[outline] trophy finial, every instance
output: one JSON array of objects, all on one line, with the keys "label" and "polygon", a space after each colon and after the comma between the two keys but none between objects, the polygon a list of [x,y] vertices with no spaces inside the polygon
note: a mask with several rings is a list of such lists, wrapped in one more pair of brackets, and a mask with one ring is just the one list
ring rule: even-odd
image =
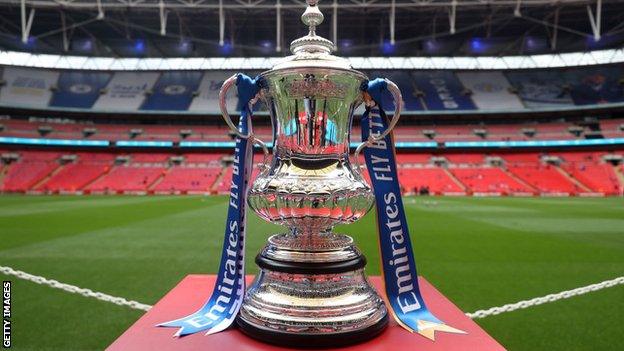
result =
[{"label": "trophy finial", "polygon": [[324,17],[317,5],[319,0],[307,0],[307,7],[301,18],[302,22],[309,27],[309,34],[293,41],[290,48],[293,54],[296,54],[300,52],[311,53],[329,53],[334,50],[334,44],[329,40],[316,35],[316,27],[322,23],[324,19]]},{"label": "trophy finial", "polygon": [[317,5],[319,0],[307,0],[308,6],[303,14],[302,13],[301,19],[304,24],[310,27],[310,31],[312,34],[315,30],[315,27],[319,25],[324,21],[324,17]]}]

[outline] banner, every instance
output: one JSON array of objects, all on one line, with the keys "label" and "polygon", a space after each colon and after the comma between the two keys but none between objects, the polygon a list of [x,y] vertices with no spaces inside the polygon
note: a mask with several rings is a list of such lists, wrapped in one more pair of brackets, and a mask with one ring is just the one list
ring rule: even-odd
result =
[{"label": "banner", "polygon": [[501,72],[461,72],[456,75],[464,86],[472,91],[471,98],[479,109],[488,110],[510,110],[523,109],[524,107],[517,95],[510,92],[510,84]]},{"label": "banner", "polygon": [[82,71],[74,71],[72,72],[64,72],[60,74],[56,91],[54,92],[50,106],[60,107],[81,108],[91,108],[99,97],[102,89],[106,86],[112,75],[111,73]]},{"label": "banner", "polygon": [[9,66],[4,68],[3,79],[6,84],[0,88],[0,103],[12,106],[37,107],[47,107],[52,96],[51,87],[56,85],[59,75],[57,71],[27,68],[21,68]]},{"label": "banner", "polygon": [[525,70],[517,72],[505,72],[506,76],[516,90],[524,105],[528,108],[559,107],[573,104],[570,94],[563,89],[565,84],[563,76],[559,70]]},{"label": "banner", "polygon": [[417,88],[424,93],[422,98],[425,104],[427,110],[473,110],[477,109],[470,97],[464,93],[464,88],[457,78],[452,72],[446,71],[424,71],[411,73],[416,83]]},{"label": "banner", "polygon": [[587,67],[575,68],[564,71],[564,78],[570,87],[570,94],[573,100],[576,105],[586,105],[593,104],[614,103],[624,101],[624,87],[619,83],[623,78],[622,67],[613,65],[615,66]]},{"label": "banner", "polygon": [[[175,327],[179,328],[175,336],[182,336],[202,331],[211,334],[219,332],[229,327],[234,321],[242,303],[245,291],[245,272],[244,263],[247,209],[246,199],[253,166],[253,143],[246,139],[237,138],[235,149],[229,204],[220,264],[217,276],[217,282],[211,295],[208,300],[200,310],[188,316],[157,325],[163,327]],[[255,81],[244,75],[238,75],[237,86],[242,105],[246,106],[259,90]],[[239,123],[239,129],[242,134],[247,134],[251,127],[252,111],[247,107],[242,110]]]},{"label": "banner", "polygon": [[[206,71],[199,86],[199,95],[194,98],[190,106],[189,111],[197,112],[201,112],[209,114],[220,114],[219,101],[219,92],[222,85],[225,80],[234,74],[233,72],[221,71]],[[235,91],[231,91],[228,96],[227,101],[228,111],[234,112],[233,111],[237,110],[238,97]]]},{"label": "banner", "polygon": [[152,90],[152,92],[143,103],[141,110],[180,111],[186,111],[189,107],[198,88],[202,76],[202,72],[186,71],[171,71],[169,72],[163,72]]},{"label": "banner", "polygon": [[152,72],[142,72],[138,73],[132,72],[116,72],[106,87],[106,92],[100,96],[93,108],[97,110],[112,111],[134,111],[138,109],[146,98],[145,92],[151,89],[158,78],[158,73]]},{"label": "banner", "polygon": [[[438,319],[429,311],[420,292],[416,267],[407,220],[402,200],[398,176],[393,137],[391,132],[384,138],[364,148],[364,155],[375,197],[379,242],[384,285],[389,308],[398,324],[411,332],[415,332],[434,341],[436,331],[465,334],[465,332],[449,326]],[[368,140],[370,134],[380,136],[387,128],[389,123],[381,106],[367,109],[362,118],[362,140]],[[366,91],[378,106],[386,90],[386,81],[378,79],[368,83]]]},{"label": "banner", "polygon": [[[415,81],[410,76],[410,75],[403,71],[371,71],[367,73],[371,80],[381,77],[385,77],[394,82],[402,92],[404,101],[403,111],[417,111],[424,110],[423,104],[420,98],[415,93],[417,89]],[[390,96],[383,96],[384,101],[382,105],[386,111],[393,112],[394,110],[394,102]],[[363,111],[363,109],[359,111]]]}]

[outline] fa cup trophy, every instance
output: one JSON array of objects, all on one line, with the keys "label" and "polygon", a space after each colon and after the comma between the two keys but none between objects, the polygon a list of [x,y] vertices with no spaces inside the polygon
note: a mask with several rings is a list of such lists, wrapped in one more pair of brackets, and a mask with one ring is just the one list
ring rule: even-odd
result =
[{"label": "fa cup trophy", "polygon": [[[241,330],[252,337],[273,343],[300,345],[332,346],[356,342],[376,336],[388,323],[388,313],[383,301],[364,275],[366,259],[349,236],[333,232],[334,225],[356,222],[372,208],[374,197],[370,187],[350,161],[350,133],[354,110],[365,100],[361,85],[369,80],[364,74],[351,68],[348,60],[331,55],[334,43],[315,34],[315,28],[324,20],[315,0],[307,0],[308,6],[301,19],[309,28],[309,34],[292,42],[290,48],[293,54],[259,76],[260,90],[256,96],[267,105],[271,117],[274,136],[273,156],[270,163],[253,182],[247,194],[247,204],[261,219],[289,227],[287,232],[270,236],[268,243],[255,259],[261,271],[245,295],[236,321]],[[221,107],[226,122],[240,138],[250,139],[253,135],[241,133],[231,120],[225,108],[225,95],[238,79],[235,75],[224,83],[221,93]],[[398,121],[401,105],[401,95],[396,85],[388,81],[388,89],[394,96],[396,110],[387,134]]]},{"label": "fa cup trophy", "polygon": [[[347,60],[331,55],[333,43],[315,34],[315,28],[324,20],[315,0],[308,0],[302,19],[309,28],[309,34],[292,42],[290,50],[294,53],[254,79],[238,73],[225,81],[220,92],[220,106],[225,120],[237,137],[226,229],[216,285],[211,296],[202,308],[191,315],[158,326],[179,328],[176,335],[182,336],[202,331],[211,334],[226,329],[235,322],[244,333],[263,341],[300,347],[336,346],[363,341],[380,333],[388,323],[388,308],[401,327],[433,340],[437,331],[464,333],[443,323],[427,309],[418,285],[416,267],[399,186],[391,132],[399,118],[402,100],[398,87],[386,79],[368,80],[364,74],[351,68]],[[388,307],[364,275],[365,258],[349,236],[332,232],[335,225],[352,223],[361,218],[376,204],[377,229]],[[245,289],[244,262],[247,207],[264,220],[289,227],[286,232],[271,236],[268,243],[255,259],[261,271],[249,288]],[[266,144],[254,137],[252,125],[253,103],[261,99],[269,109],[273,130],[273,154],[271,158]],[[362,102],[367,105],[361,121],[363,142],[354,150],[355,167],[350,161],[350,134],[354,111]],[[226,107],[226,93],[235,85],[242,108],[238,126],[231,120]],[[259,144],[265,152],[265,164],[255,180],[251,178],[253,144]],[[392,95],[396,107],[390,121],[380,105],[384,91]],[[373,189],[361,177],[358,157],[363,150]]]},{"label": "fa cup trophy", "polygon": [[[178,327],[177,337],[204,331],[209,335],[227,329],[235,322],[245,334],[267,342],[300,347],[336,346],[359,342],[377,335],[387,326],[389,311],[403,328],[434,340],[436,332],[465,333],[442,322],[427,309],[418,284],[418,276],[399,184],[391,132],[399,119],[402,101],[398,86],[386,79],[368,80],[364,74],[351,68],[348,61],[332,55],[333,43],[316,35],[315,29],[324,20],[315,0],[307,0],[308,7],[301,18],[310,29],[308,35],[293,41],[289,49],[294,53],[254,79],[238,73],[225,81],[219,94],[221,111],[226,122],[237,136],[232,168],[232,179],[223,246],[215,287],[209,299],[196,313],[158,325],[164,327]],[[334,225],[356,222],[370,210],[376,203],[377,229],[387,306],[365,277],[366,260],[349,236],[333,232]],[[256,258],[260,273],[249,288],[245,289],[246,208],[252,209],[263,220],[288,226],[288,231],[270,237],[268,243]],[[273,154],[271,158],[265,143],[255,137],[252,125],[253,104],[261,99],[268,108],[273,127]],[[355,166],[351,164],[349,149],[354,110],[362,103],[367,104],[361,120],[362,140],[354,154]],[[242,106],[238,127],[229,117],[225,100],[228,90],[235,86]],[[259,144],[265,152],[265,162],[258,177],[251,182],[253,144]],[[395,108],[392,119],[388,120],[381,104],[385,91],[393,95]],[[366,183],[360,173],[358,157],[363,150],[373,189]]]}]

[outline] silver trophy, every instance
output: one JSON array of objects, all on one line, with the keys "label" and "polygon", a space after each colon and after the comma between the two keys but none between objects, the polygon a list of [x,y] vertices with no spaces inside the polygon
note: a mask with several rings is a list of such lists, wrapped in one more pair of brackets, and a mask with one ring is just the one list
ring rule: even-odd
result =
[{"label": "silver trophy", "polygon": [[[349,158],[350,134],[354,110],[366,100],[360,86],[368,80],[364,74],[351,68],[348,60],[331,55],[334,46],[332,42],[315,34],[315,28],[324,20],[315,0],[307,0],[308,6],[301,19],[309,28],[309,34],[292,42],[290,47],[293,54],[260,75],[263,85],[258,96],[267,106],[271,117],[274,134],[273,158],[249,188],[248,205],[261,219],[289,227],[288,232],[271,236],[268,243],[255,259],[261,271],[246,293],[237,321],[241,330],[251,336],[267,342],[305,347],[316,346],[335,346],[358,342],[375,336],[383,330],[388,322],[387,310],[383,301],[364,275],[365,258],[349,236],[332,232],[335,225],[351,223],[361,218],[371,209],[374,199],[371,189]],[[398,120],[402,102],[400,91],[394,83],[387,81],[396,105],[393,119],[384,135],[373,136],[358,147],[356,153],[391,131]],[[239,137],[259,141],[252,135],[242,135],[227,114],[225,96],[236,80],[235,76],[225,81],[220,93],[220,104],[225,121]]]}]

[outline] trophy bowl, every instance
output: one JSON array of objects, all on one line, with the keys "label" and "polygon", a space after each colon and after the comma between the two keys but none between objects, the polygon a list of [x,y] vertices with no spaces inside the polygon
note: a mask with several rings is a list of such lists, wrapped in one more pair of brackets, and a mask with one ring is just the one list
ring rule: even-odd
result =
[{"label": "trophy bowl", "polygon": [[[323,347],[350,344],[374,337],[384,329],[388,322],[387,310],[383,300],[364,275],[366,260],[349,236],[332,232],[335,225],[351,223],[363,217],[373,206],[374,196],[370,187],[350,161],[350,134],[354,110],[365,100],[360,86],[369,80],[364,74],[351,68],[347,60],[331,55],[333,43],[315,34],[315,27],[321,23],[323,16],[316,5],[317,1],[310,0],[301,20],[310,27],[310,34],[291,43],[292,54],[257,78],[261,89],[257,96],[268,107],[273,129],[273,155],[250,187],[247,197],[249,206],[261,219],[288,227],[288,231],[270,236],[268,243],[256,257],[260,272],[246,293],[237,320],[240,329],[250,336],[271,343],[302,347]],[[225,95],[236,80],[234,76],[225,81],[220,94],[221,110],[227,123],[240,138],[256,139],[252,134],[242,136],[226,112]],[[398,120],[402,97],[395,84],[387,82],[397,107],[389,132]]]}]

